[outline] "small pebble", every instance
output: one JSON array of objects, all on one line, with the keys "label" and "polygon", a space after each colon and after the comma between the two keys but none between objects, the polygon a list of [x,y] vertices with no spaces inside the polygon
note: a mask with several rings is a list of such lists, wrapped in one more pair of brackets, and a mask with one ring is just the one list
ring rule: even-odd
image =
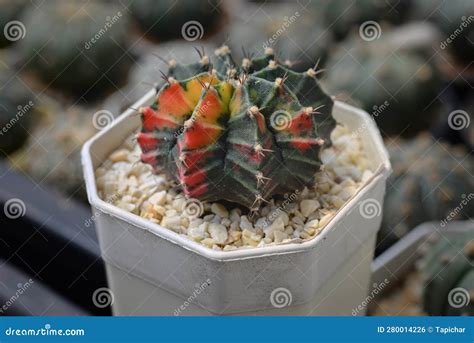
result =
[{"label": "small pebble", "polygon": [[227,239],[228,235],[227,228],[223,225],[222,224],[210,223],[208,229],[212,239],[218,244],[223,244]]},{"label": "small pebble", "polygon": [[223,218],[227,218],[229,215],[229,213],[225,207],[221,204],[217,203],[213,203],[211,206],[211,212]]}]

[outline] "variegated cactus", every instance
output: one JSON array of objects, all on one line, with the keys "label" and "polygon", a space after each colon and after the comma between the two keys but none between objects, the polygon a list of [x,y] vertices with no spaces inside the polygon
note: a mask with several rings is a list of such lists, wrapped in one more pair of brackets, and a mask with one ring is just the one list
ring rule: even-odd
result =
[{"label": "variegated cactus", "polygon": [[149,107],[141,108],[142,128],[137,140],[142,150],[142,161],[153,166],[155,171],[176,179],[186,196],[205,201],[227,200],[255,210],[272,196],[300,189],[313,183],[315,173],[321,168],[320,150],[330,144],[330,134],[336,123],[332,116],[333,101],[318,85],[315,68],[303,73],[297,73],[278,63],[271,49],[267,49],[264,56],[253,58],[245,58],[239,66],[233,61],[229,48],[224,46],[216,51],[213,64],[209,57],[200,52],[200,61],[190,65],[181,65],[171,60],[168,75],[163,75],[167,83],[158,91],[155,102]]}]

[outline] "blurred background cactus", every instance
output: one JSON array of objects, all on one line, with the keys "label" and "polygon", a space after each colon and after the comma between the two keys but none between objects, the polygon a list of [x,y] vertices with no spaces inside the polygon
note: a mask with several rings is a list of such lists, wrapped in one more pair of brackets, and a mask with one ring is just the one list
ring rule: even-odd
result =
[{"label": "blurred background cactus", "polygon": [[447,315],[474,315],[474,229],[463,232],[457,232],[441,237],[439,234],[433,241],[428,243],[423,247],[426,252],[423,257],[419,262],[418,267],[421,273],[423,285],[422,291],[423,307],[426,313],[436,316]]},{"label": "blurred background cactus", "polygon": [[28,32],[18,45],[19,54],[24,68],[31,72],[41,80],[46,88],[53,87],[60,89],[63,93],[71,93],[80,98],[96,98],[110,91],[115,91],[123,84],[124,76],[132,64],[133,58],[128,50],[128,18],[123,8],[98,1],[85,3],[80,1],[60,1],[55,0],[44,2],[39,8],[34,6],[29,7],[21,18]]},{"label": "blurred background cactus", "polygon": [[474,193],[474,179],[472,175],[474,168],[474,162],[467,150],[461,147],[451,147],[444,143],[436,141],[426,133],[411,139],[387,145],[391,158],[393,173],[389,179],[385,198],[383,222],[379,234],[377,249],[379,253],[385,250],[419,224],[430,221],[455,220],[466,220],[474,217]]}]

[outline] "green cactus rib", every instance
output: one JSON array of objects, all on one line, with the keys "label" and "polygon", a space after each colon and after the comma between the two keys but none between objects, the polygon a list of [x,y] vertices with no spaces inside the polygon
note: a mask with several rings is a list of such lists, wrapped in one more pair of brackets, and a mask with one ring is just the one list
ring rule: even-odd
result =
[{"label": "green cactus rib", "polygon": [[319,151],[330,144],[330,135],[336,124],[332,116],[333,100],[321,90],[315,77],[317,73],[313,68],[304,73],[297,73],[278,64],[271,49],[267,49],[266,54],[252,59],[246,57],[239,66],[235,63],[228,48],[224,46],[217,50],[214,63],[200,51],[200,61],[186,66],[171,60],[168,75],[164,75],[166,83],[158,92],[154,103],[149,107],[140,109],[142,116],[142,130],[137,139],[142,151],[142,161],[151,165],[158,174],[162,172],[177,180],[186,196],[206,201],[226,200],[256,210],[273,195],[286,193],[314,183],[314,175],[320,168]]}]

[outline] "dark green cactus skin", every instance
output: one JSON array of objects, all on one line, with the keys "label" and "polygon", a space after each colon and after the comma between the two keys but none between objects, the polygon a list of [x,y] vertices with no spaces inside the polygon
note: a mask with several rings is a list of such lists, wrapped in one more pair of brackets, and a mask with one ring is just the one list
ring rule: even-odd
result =
[{"label": "dark green cactus skin", "polygon": [[[314,182],[314,175],[320,168],[319,151],[330,144],[330,135],[336,124],[332,116],[333,101],[319,86],[315,77],[316,70],[311,69],[304,73],[297,73],[276,63],[272,52],[268,51],[267,55],[246,60],[241,66],[235,64],[228,48],[224,47],[217,50],[212,66],[207,56],[202,57],[201,61],[191,65],[183,65],[172,63],[167,84],[159,90],[156,100],[151,107],[141,109],[143,126],[137,140],[142,150],[142,161],[153,166],[156,172],[162,172],[177,180],[186,196],[204,201],[214,201],[227,200],[255,210],[272,196],[294,191]],[[288,125],[279,126],[271,120],[281,112]]]},{"label": "dark green cactus skin", "polygon": [[426,221],[441,220],[458,220],[472,218],[474,214],[474,201],[468,201],[474,192],[474,180],[470,174],[474,168],[474,162],[467,152],[459,147],[454,148],[435,141],[428,135],[421,135],[413,139],[405,141],[399,144],[387,145],[394,171],[388,180],[385,198],[382,225],[378,235],[377,252],[381,253],[416,226]]},{"label": "dark green cactus skin", "polygon": [[198,1],[194,0],[162,0],[158,1],[152,0],[132,0],[130,7],[131,15],[134,17],[138,25],[145,34],[160,40],[166,40],[178,38],[182,38],[182,29],[184,24],[190,21],[198,21],[202,26],[204,35],[211,32],[223,17],[224,13],[221,1],[215,0]]},{"label": "dark green cactus skin", "polygon": [[434,245],[428,250],[428,254],[424,257],[419,265],[420,270],[422,274],[423,286],[423,306],[425,311],[430,315],[474,315],[474,308],[472,305],[473,298],[468,306],[456,307],[452,307],[449,302],[448,297],[450,291],[455,288],[461,287],[472,295],[474,291],[474,227],[466,232],[450,233],[443,234]]},{"label": "dark green cactus skin", "polygon": [[294,71],[304,71],[314,66],[318,60],[320,66],[324,66],[328,51],[333,41],[333,34],[324,26],[320,8],[309,6],[304,10],[297,2],[282,4],[263,4],[255,5],[247,4],[232,22],[227,33],[226,31],[221,40],[230,46],[237,60],[245,56],[240,53],[244,41],[246,52],[256,55],[263,54],[266,46],[279,52],[278,59],[281,64],[288,63]]},{"label": "dark green cactus skin", "polygon": [[430,127],[437,113],[437,99],[441,85],[435,65],[431,64],[423,55],[414,49],[399,49],[390,45],[391,41],[385,41],[383,36],[375,41],[365,42],[356,34],[332,54],[326,66],[327,72],[324,82],[332,93],[344,101],[344,94],[348,94],[353,99],[360,103],[363,108],[373,116],[383,135],[388,136],[392,135],[408,137]]},{"label": "dark green cactus skin", "polygon": [[35,115],[34,113],[36,102],[32,93],[20,82],[12,71],[0,67],[0,157],[7,155],[19,148],[24,143],[28,136],[28,131]]},{"label": "dark green cactus skin", "polygon": [[29,3],[25,0],[0,0],[0,28],[1,32],[0,37],[0,48],[3,48],[15,42],[7,38],[3,31],[5,27],[9,22],[14,20],[18,20],[22,12]]},{"label": "dark green cactus skin", "polygon": [[379,22],[383,21],[395,24],[399,24],[403,22],[408,18],[411,5],[411,0],[390,0],[386,1],[372,0],[359,0],[354,2],[343,0],[333,0],[329,1],[315,1],[318,5],[321,3],[324,10],[324,19],[326,26],[330,28],[334,33],[337,39],[343,39],[348,34],[350,30],[354,28],[358,30],[358,26],[365,22],[370,20]]},{"label": "dark green cactus skin", "polygon": [[22,19],[27,30],[27,34],[18,46],[20,54],[27,70],[35,74],[45,83],[54,87],[58,90],[67,94],[82,96],[89,99],[97,97],[120,86],[132,62],[125,52],[128,48],[127,29],[127,14],[121,9],[102,2],[61,1],[56,0],[44,2],[38,10],[34,7],[25,13]]}]

